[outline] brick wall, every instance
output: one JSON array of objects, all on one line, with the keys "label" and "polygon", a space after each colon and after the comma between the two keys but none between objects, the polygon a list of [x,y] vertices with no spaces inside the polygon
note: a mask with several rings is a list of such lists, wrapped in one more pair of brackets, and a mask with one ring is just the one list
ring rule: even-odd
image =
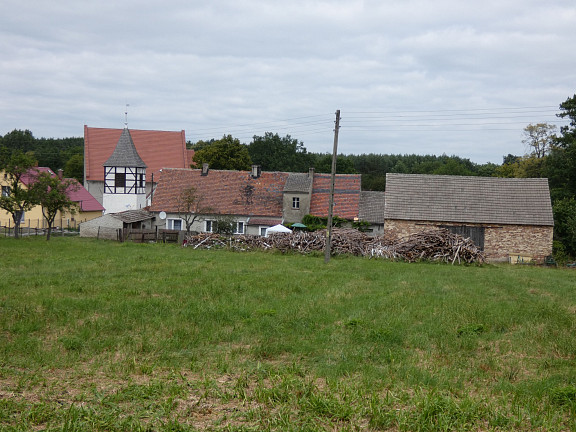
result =
[{"label": "brick wall", "polygon": [[[510,255],[518,255],[526,257],[531,257],[541,263],[544,258],[552,253],[552,247],[553,227],[549,226],[500,225],[465,224],[471,226],[485,226],[485,239],[484,250],[489,261],[506,261]],[[437,228],[438,225],[464,225],[451,223],[434,223],[423,221],[386,220],[384,228],[385,233],[403,237],[411,235],[419,232]]]}]

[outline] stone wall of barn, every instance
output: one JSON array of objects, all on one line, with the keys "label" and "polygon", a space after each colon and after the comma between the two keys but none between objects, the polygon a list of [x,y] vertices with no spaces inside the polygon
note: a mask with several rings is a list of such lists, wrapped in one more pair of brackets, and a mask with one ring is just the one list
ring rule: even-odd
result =
[{"label": "stone wall of barn", "polygon": [[80,237],[96,237],[103,239],[118,240],[118,230],[123,228],[123,222],[109,215],[104,215],[104,216],[79,224],[80,232]]},{"label": "stone wall of barn", "polygon": [[[549,226],[500,225],[464,224],[470,226],[485,227],[484,251],[489,261],[526,261],[531,259],[542,263],[546,256],[552,255],[553,227]],[[386,220],[384,227],[384,233],[400,237],[404,237],[427,230],[436,229],[441,225],[450,226],[465,225],[461,223],[437,223],[422,221]]]}]

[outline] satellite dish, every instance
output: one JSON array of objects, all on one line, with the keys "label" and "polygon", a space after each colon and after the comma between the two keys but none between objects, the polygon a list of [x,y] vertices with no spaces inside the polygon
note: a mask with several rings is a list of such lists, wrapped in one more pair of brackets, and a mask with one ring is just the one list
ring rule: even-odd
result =
[{"label": "satellite dish", "polygon": [[161,220],[165,220],[167,215],[166,216],[166,212],[162,211],[159,213],[159,217]]}]

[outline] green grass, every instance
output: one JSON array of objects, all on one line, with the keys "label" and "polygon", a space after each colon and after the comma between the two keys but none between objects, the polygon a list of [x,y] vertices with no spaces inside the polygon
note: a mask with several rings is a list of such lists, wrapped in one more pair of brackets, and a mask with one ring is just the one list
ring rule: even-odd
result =
[{"label": "green grass", "polygon": [[215,430],[235,431],[270,430],[278,431],[379,430],[406,431],[531,431],[576,430],[576,270],[517,266],[453,266],[427,263],[411,264],[354,258],[334,258],[326,265],[321,256],[311,256],[195,250],[162,244],[133,244],[57,237],[48,242],[41,238],[0,239],[0,430],[97,431],[151,430],[174,431]]}]

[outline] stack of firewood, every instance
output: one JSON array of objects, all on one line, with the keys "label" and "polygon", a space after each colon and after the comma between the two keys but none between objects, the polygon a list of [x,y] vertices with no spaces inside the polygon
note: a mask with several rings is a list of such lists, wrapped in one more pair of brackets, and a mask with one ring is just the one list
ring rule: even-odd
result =
[{"label": "stack of firewood", "polygon": [[[351,229],[333,229],[332,234],[332,242],[331,255],[345,254],[406,261],[411,262],[423,260],[434,261],[442,261],[452,263],[483,263],[485,259],[483,252],[469,239],[452,233],[445,229],[433,230],[416,234],[400,239],[388,237],[371,237],[357,230]],[[195,248],[226,248],[237,251],[264,250],[274,249],[283,252],[296,252],[304,254],[324,251],[326,244],[327,235],[326,230],[312,232],[295,232],[290,234],[278,233],[271,234],[267,237],[245,235],[226,237],[216,234],[204,233],[185,237],[185,246]]]}]

